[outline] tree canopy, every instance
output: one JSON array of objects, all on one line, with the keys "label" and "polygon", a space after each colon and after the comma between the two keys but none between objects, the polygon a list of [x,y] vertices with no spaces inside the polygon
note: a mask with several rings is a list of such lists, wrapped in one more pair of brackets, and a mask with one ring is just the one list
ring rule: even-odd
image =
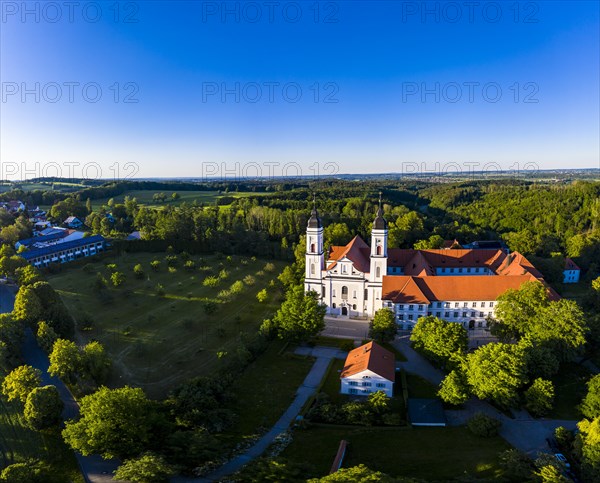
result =
[{"label": "tree canopy", "polygon": [[325,328],[324,318],[326,311],[326,307],[319,302],[317,294],[314,292],[305,293],[303,286],[295,286],[286,292],[286,298],[273,319],[274,326],[279,338],[295,342],[306,340],[316,335]]},{"label": "tree canopy", "polygon": [[111,389],[102,387],[94,393],[83,397],[80,402],[80,419],[67,421],[63,434],[65,441],[74,449],[85,455],[97,453],[106,458],[125,458],[137,455],[145,448],[149,441],[152,421],[152,406],[141,388],[126,387]]},{"label": "tree canopy", "polygon": [[396,322],[395,315],[391,310],[383,308],[376,312],[373,319],[369,324],[369,337],[381,343],[393,341],[398,331],[398,326]]}]

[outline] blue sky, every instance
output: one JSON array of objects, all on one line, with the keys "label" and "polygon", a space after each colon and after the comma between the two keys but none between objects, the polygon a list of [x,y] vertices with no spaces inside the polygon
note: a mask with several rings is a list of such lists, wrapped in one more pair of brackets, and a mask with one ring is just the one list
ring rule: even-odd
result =
[{"label": "blue sky", "polygon": [[61,2],[28,2],[25,12],[21,2],[1,2],[0,37],[1,114],[0,177],[27,178],[34,174],[115,177],[185,177],[304,174],[401,172],[454,170],[600,167],[599,85],[600,39],[599,3],[595,1],[482,2],[470,9],[467,2],[337,1],[280,1],[270,8],[270,1],[119,2],[116,10],[112,1],[67,6]]}]

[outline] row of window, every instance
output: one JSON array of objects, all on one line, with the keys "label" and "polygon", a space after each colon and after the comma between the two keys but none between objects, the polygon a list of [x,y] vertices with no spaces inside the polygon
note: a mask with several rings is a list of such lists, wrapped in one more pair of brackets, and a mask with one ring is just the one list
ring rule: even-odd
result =
[{"label": "row of window", "polygon": [[472,268],[468,267],[466,268],[456,268],[458,269],[452,268],[438,268],[438,273],[448,273],[452,274],[457,273],[489,273],[489,269],[481,267],[476,267]]},{"label": "row of window", "polygon": [[[473,318],[477,317],[481,318],[486,317],[486,313],[482,312],[470,312],[470,314],[467,312],[462,312],[462,316],[460,312],[453,312],[446,311],[444,314],[444,319],[455,318],[461,318],[459,317],[465,318],[469,317]],[[415,315],[410,314],[405,317],[410,321],[415,320]],[[435,317],[439,318],[443,317],[441,312],[435,312]],[[487,316],[492,316],[492,312],[487,312]],[[428,311],[427,315],[430,316],[434,313]],[[398,315],[399,320],[404,318],[402,315]]]},{"label": "row of window", "polygon": [[[412,311],[416,309],[414,304],[408,304],[405,309],[405,304],[397,304],[397,310],[406,310]],[[442,303],[445,308],[450,308],[450,302],[436,302],[436,308],[442,308]],[[416,305],[418,311],[423,311],[425,307],[424,305]],[[486,307],[486,302],[480,302],[479,305],[482,309]],[[467,308],[470,304],[467,302],[463,302],[462,308]],[[472,308],[476,308],[478,303],[479,302],[472,302],[471,305]],[[454,308],[460,308],[460,303],[455,301]],[[494,302],[489,302],[487,306],[491,308],[494,306]],[[392,302],[388,302],[388,307],[392,307]]]},{"label": "row of window", "polygon": [[[370,382],[363,382],[359,384],[358,381],[349,381],[349,385],[352,386],[372,387],[372,383]],[[377,383],[374,385],[378,388],[385,388],[387,384],[383,383]]]},{"label": "row of window", "polygon": [[[345,300],[346,299],[348,299],[348,287],[346,286],[342,286],[341,291],[341,298]],[[364,289],[364,300],[368,300],[368,289]],[[355,299],[357,298],[357,291],[353,290],[352,294],[352,298]],[[336,297],[336,288],[332,289],[332,297]],[[323,294],[321,295],[325,296],[325,289],[323,286]]]}]

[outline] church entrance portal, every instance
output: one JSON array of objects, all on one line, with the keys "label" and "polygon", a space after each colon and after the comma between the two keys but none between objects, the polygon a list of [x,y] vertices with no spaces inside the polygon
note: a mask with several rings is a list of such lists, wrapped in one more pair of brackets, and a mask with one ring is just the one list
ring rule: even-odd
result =
[{"label": "church entrance portal", "polygon": [[348,315],[348,311],[347,307],[343,306],[345,307],[342,307],[341,312],[343,316],[347,316]]}]

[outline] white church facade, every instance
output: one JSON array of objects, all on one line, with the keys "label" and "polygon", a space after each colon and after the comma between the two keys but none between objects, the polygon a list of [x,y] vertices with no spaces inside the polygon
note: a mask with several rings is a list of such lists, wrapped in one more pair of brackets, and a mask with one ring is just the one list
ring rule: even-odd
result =
[{"label": "white church facade", "polygon": [[[485,327],[489,317],[493,317],[497,298],[508,289],[518,289],[523,283],[536,280],[546,285],[540,272],[523,256],[517,252],[509,253],[500,249],[438,249],[424,250],[388,248],[388,226],[384,217],[380,199],[379,207],[372,227],[370,246],[357,235],[345,246],[332,246],[327,254],[324,250],[323,226],[315,205],[308,223],[306,237],[307,248],[306,255],[305,291],[315,291],[326,306],[328,315],[355,318],[370,318],[382,307],[393,311],[401,328],[411,329],[420,316],[432,315],[450,321],[458,322],[471,329]],[[551,288],[547,287],[552,298],[559,297]]]}]

